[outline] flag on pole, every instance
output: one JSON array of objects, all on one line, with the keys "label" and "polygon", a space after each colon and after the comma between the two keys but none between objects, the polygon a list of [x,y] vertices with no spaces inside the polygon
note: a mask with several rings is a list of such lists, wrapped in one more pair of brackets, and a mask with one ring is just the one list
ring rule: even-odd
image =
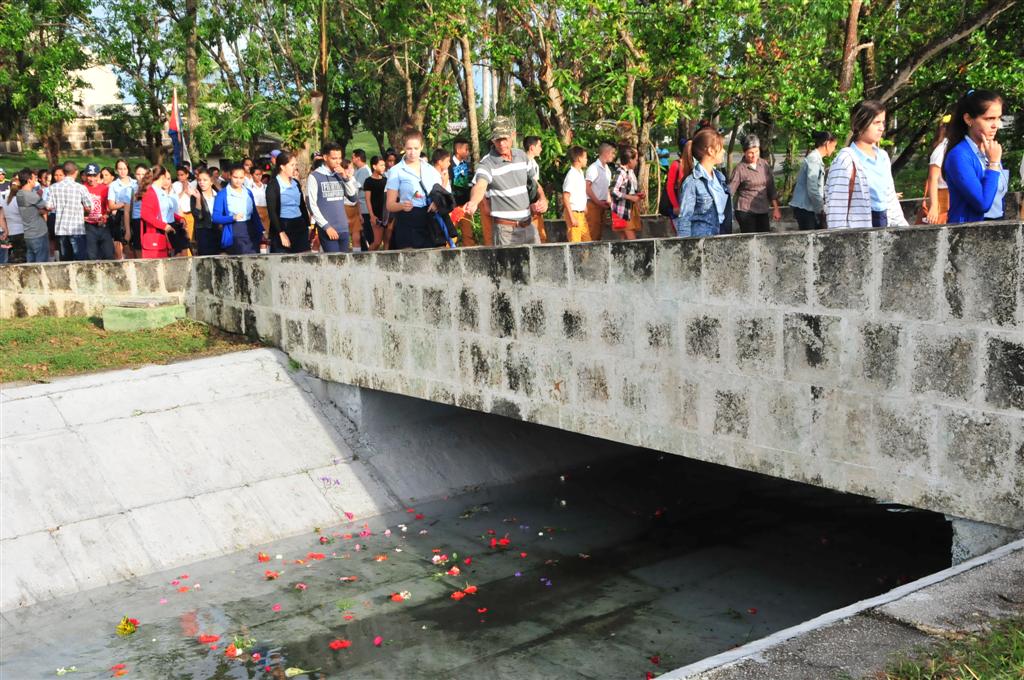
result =
[{"label": "flag on pole", "polygon": [[176,88],[173,89],[172,102],[168,123],[168,131],[172,142],[174,163],[176,167],[180,167],[183,161],[188,162],[191,166],[191,160],[189,156],[187,146],[184,142],[183,127],[180,115]]}]

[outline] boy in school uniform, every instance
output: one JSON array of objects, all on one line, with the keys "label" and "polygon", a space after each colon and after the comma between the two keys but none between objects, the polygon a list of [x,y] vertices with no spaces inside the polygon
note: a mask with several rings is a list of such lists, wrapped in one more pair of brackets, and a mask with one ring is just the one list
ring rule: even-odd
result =
[{"label": "boy in school uniform", "polygon": [[569,242],[581,242],[590,240],[590,232],[586,217],[587,200],[586,185],[584,170],[587,161],[585,149],[579,146],[573,146],[568,153],[571,166],[567,173],[563,182],[563,209],[567,230],[567,237]]}]

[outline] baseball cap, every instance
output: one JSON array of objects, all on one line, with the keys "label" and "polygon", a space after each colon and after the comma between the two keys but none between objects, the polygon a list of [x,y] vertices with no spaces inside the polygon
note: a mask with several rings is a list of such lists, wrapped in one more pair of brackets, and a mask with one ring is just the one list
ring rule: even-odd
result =
[{"label": "baseball cap", "polygon": [[515,127],[510,118],[503,116],[495,117],[490,137],[490,140],[493,141],[504,138],[511,138],[515,133]]},{"label": "baseball cap", "polygon": [[0,169],[0,174],[6,174],[4,169],[1,166]]},{"label": "baseball cap", "polygon": [[93,163],[88,163],[83,171],[83,175],[87,176],[92,175],[98,175],[100,171],[99,166]]},{"label": "baseball cap", "polygon": [[275,149],[270,152],[270,157],[276,159],[279,154],[280,156],[281,150],[277,149],[276,149]]}]

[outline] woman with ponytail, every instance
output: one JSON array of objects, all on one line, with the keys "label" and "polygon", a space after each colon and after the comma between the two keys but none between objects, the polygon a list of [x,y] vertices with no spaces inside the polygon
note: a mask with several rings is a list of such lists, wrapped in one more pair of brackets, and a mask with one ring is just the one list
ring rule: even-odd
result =
[{"label": "woman with ponytail", "polygon": [[1002,99],[998,94],[985,90],[970,90],[956,104],[948,129],[948,150],[943,165],[943,172],[949,191],[948,223],[980,222],[991,208],[998,191],[1001,173],[1002,146],[994,139],[1001,125]]},{"label": "woman with ponytail", "polygon": [[684,149],[681,165],[682,171],[689,171],[684,177],[679,192],[679,214],[675,221],[677,236],[681,237],[717,235],[723,231],[731,232],[732,218],[732,208],[727,181],[724,174],[716,168],[725,157],[725,140],[715,129],[707,127],[698,131]]}]

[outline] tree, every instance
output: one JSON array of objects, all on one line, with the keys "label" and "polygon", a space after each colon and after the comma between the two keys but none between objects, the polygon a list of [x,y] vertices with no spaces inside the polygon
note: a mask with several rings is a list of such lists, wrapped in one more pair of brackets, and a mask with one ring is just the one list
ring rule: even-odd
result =
[{"label": "tree", "polygon": [[27,120],[44,144],[50,165],[57,164],[63,137],[63,125],[77,118],[75,93],[84,83],[76,73],[87,65],[88,59],[82,43],[83,22],[88,12],[85,0],[27,0],[17,3],[6,3],[0,11],[0,97],[7,102],[0,109],[3,118],[0,126],[9,132],[20,130],[22,121]]}]

